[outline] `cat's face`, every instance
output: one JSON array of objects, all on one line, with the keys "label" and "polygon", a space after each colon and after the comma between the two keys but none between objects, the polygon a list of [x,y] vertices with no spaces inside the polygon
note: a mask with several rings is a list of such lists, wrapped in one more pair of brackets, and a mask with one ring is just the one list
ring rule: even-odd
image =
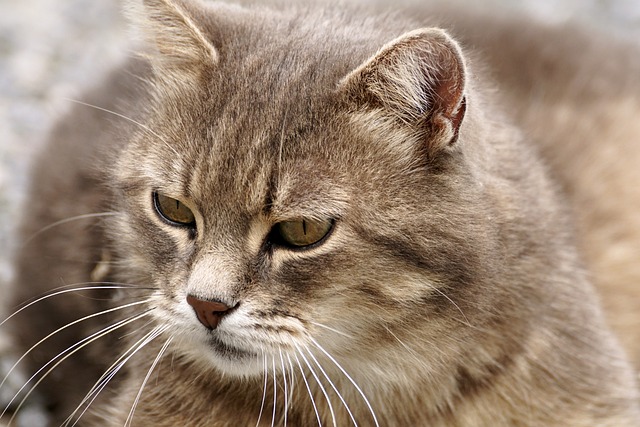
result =
[{"label": "cat's face", "polygon": [[[113,229],[131,277],[155,288],[150,306],[158,323],[167,325],[181,352],[234,375],[262,375],[266,363],[290,364],[307,357],[336,357],[348,365],[350,360],[393,367],[399,342],[420,348],[456,339],[452,331],[467,322],[459,305],[451,299],[465,291],[452,286],[473,283],[477,259],[474,224],[456,211],[473,192],[462,162],[448,146],[455,141],[464,113],[464,74],[456,45],[440,32],[413,32],[394,41],[369,60],[335,64],[309,53],[281,50],[277,55],[244,45],[247,54],[226,55],[232,48],[204,42],[184,29],[186,36],[200,51],[178,52],[171,62],[195,61],[199,68],[190,67],[180,83],[180,66],[164,81],[167,64],[156,66],[157,93],[143,128],[121,156],[116,177],[120,217]],[[204,323],[188,298],[225,304],[213,325]],[[416,59],[430,62],[437,58],[441,69],[416,66]],[[370,352],[363,362],[363,348]]]}]

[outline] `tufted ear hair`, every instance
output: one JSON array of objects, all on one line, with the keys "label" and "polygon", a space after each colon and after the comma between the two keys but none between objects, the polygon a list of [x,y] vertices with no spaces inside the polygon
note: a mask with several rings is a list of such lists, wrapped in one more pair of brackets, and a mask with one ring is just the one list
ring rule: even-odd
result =
[{"label": "tufted ear hair", "polygon": [[180,81],[190,78],[199,78],[207,68],[217,63],[219,55],[211,40],[207,36],[202,20],[205,6],[195,1],[171,0],[142,0],[132,6],[129,14],[137,27],[152,50],[145,55],[150,60],[157,78]]},{"label": "tufted ear hair", "polygon": [[412,135],[416,135],[422,140],[429,155],[434,155],[442,149],[455,143],[465,114],[466,106],[465,92],[466,72],[462,53],[457,43],[441,29],[419,29],[405,34],[387,44],[375,55],[345,77],[341,83],[342,88],[359,109],[375,110],[387,118],[389,115],[410,128]]}]

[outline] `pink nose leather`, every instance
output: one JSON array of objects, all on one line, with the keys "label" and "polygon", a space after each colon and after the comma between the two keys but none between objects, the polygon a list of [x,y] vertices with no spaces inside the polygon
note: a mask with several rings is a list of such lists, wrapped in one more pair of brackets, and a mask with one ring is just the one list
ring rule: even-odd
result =
[{"label": "pink nose leather", "polygon": [[225,304],[220,302],[202,300],[188,294],[187,299],[187,303],[193,307],[199,321],[207,328],[211,330],[216,328],[220,320],[231,308]]}]

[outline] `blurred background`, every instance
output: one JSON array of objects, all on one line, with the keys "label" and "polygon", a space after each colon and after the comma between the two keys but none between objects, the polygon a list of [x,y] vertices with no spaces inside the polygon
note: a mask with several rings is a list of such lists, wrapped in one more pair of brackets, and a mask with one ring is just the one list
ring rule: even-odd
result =
[{"label": "blurred background", "polygon": [[[129,53],[131,34],[121,11],[122,0],[0,0],[0,300],[5,300],[8,291],[7,286],[12,274],[10,265],[11,253],[16,244],[14,233],[22,210],[27,208],[22,205],[28,178],[28,168],[33,155],[41,144],[53,120],[70,107],[70,99],[77,99],[83,88],[97,80],[112,65]],[[640,0],[485,0],[481,3],[488,8],[511,8],[551,21],[579,20],[590,26],[640,40]],[[10,351],[10,345],[3,336],[0,327],[0,377],[6,360],[1,357]],[[6,316],[0,303],[0,319]],[[0,389],[0,402],[7,391]],[[34,417],[32,425],[37,426],[40,421]]]},{"label": "blurred background", "polygon": [[27,178],[25,172],[34,151],[38,147],[52,122],[64,109],[69,107],[69,98],[77,98],[80,88],[95,80],[115,61],[126,52],[127,30],[116,0],[0,0],[0,249],[0,287],[10,279],[9,254],[13,244],[12,234],[18,221]]}]

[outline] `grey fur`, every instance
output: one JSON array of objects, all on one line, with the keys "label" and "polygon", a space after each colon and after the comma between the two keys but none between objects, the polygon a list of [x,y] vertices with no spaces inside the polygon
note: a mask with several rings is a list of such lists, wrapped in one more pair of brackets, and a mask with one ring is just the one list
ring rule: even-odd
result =
[{"label": "grey fur", "polygon": [[[89,320],[57,335],[29,355],[33,371],[64,349],[108,323],[150,309],[150,313],[121,331],[112,333],[55,370],[39,386],[58,422],[68,416],[109,364],[155,326],[167,328],[126,363],[122,371],[80,420],[83,425],[123,425],[156,356],[169,344],[141,395],[132,417],[133,425],[256,425],[283,424],[305,426],[317,423],[313,400],[323,425],[350,425],[352,415],[360,425],[491,426],[632,426],[640,421],[632,344],[624,350],[617,339],[633,342],[630,328],[610,330],[581,256],[599,266],[597,255],[583,254],[591,222],[578,223],[579,239],[574,236],[573,209],[582,207],[570,180],[553,161],[556,147],[592,116],[550,124],[548,141],[540,130],[550,109],[584,104],[584,90],[561,92],[565,80],[590,73],[588,56],[564,57],[561,45],[550,55],[556,76],[534,68],[548,53],[548,38],[565,36],[593,47],[590,54],[605,57],[639,53],[632,46],[606,52],[596,37],[577,30],[560,31],[513,20],[445,10],[388,14],[355,6],[235,6],[171,0],[146,0],[135,15],[152,43],[142,59],[132,59],[86,97],[87,103],[128,116],[108,115],[105,111],[78,104],[56,127],[38,165],[22,233],[27,241],[18,257],[17,300],[22,301],[66,283],[115,282],[135,286],[118,290],[71,293],[41,301],[16,317],[14,338],[26,349],[49,331],[100,310],[148,298],[149,303]],[[319,244],[301,251],[284,248],[268,238],[275,223],[300,217],[336,220],[332,233]],[[195,212],[196,231],[170,225],[153,211],[153,190],[179,200]],[[203,328],[186,302],[187,293],[237,306],[212,333]],[[600,77],[613,87],[624,84],[615,73],[632,74],[640,68],[633,61]],[[447,21],[455,38],[478,50],[468,52],[443,31],[423,28]],[[583,139],[573,154],[619,140]],[[79,219],[42,231],[43,227],[79,215],[106,212],[105,217]],[[598,102],[616,102],[624,95],[612,89],[599,92]],[[549,96],[532,105],[533,83]],[[638,98],[631,97],[628,108],[638,115]],[[607,282],[604,266],[595,277],[596,283]],[[287,378],[291,399],[282,398]],[[637,141],[637,125],[627,135]]]}]

